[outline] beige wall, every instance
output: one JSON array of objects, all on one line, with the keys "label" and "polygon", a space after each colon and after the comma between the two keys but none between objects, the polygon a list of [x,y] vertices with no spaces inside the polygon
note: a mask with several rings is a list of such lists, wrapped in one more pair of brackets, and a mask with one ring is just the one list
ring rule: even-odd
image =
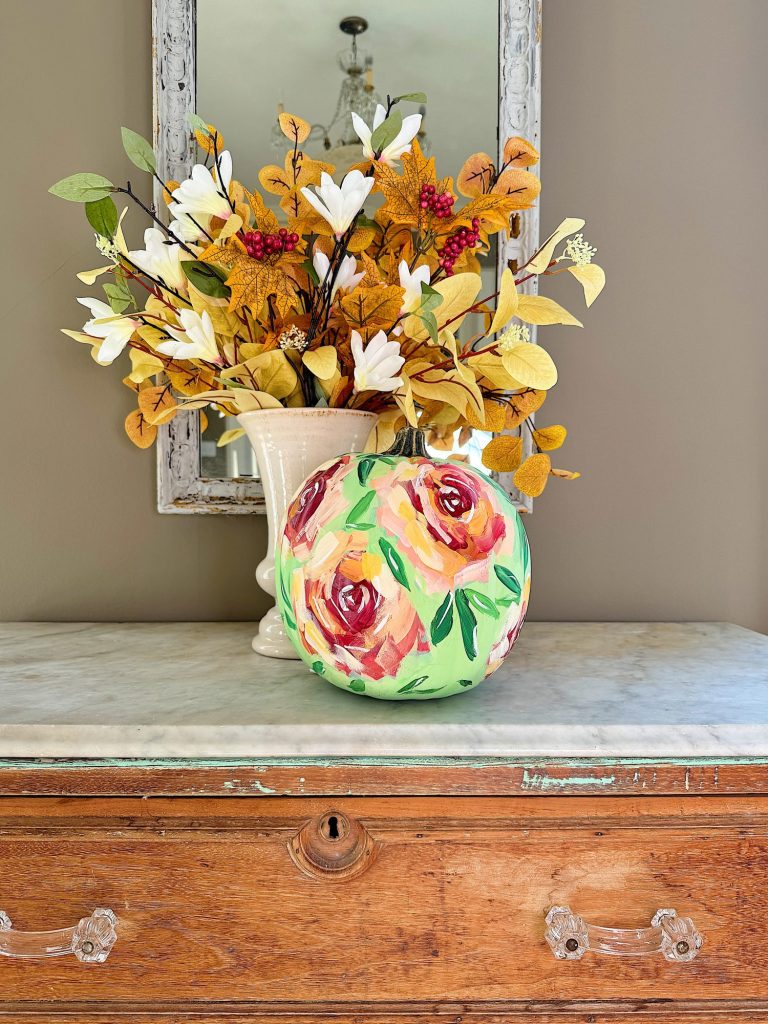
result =
[{"label": "beige wall", "polygon": [[[561,464],[581,469],[583,478],[571,485],[554,481],[529,523],[534,559],[534,617],[541,619],[726,619],[768,631],[768,458],[766,454],[768,358],[765,325],[766,59],[768,5],[762,0],[545,0],[543,223],[549,227],[565,215],[583,214],[611,281],[582,332],[554,330],[543,336],[559,362],[563,382],[548,404],[547,422],[565,421],[572,431]],[[33,0],[8,7],[0,53],[3,105],[2,394],[2,495],[0,507],[0,618],[78,619],[251,618],[263,609],[251,574],[265,543],[264,522],[253,518],[160,517],[154,510],[154,456],[132,449],[121,432],[131,399],[115,372],[95,367],[85,351],[56,332],[59,326],[81,323],[74,272],[96,264],[82,212],[45,194],[50,181],[74,170],[94,169],[119,179],[127,172],[119,141],[120,123],[150,133],[149,0]],[[574,290],[564,285],[557,295],[575,306]]]}]

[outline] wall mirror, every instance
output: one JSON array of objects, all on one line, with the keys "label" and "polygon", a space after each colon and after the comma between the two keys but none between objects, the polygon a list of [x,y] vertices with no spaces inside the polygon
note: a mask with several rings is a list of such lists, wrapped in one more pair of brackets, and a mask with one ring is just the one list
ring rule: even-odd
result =
[{"label": "wall mirror", "polygon": [[[275,129],[281,106],[304,117],[314,125],[311,143],[318,155],[340,166],[358,159],[349,129],[349,110],[386,94],[421,90],[430,100],[424,112],[422,146],[438,155],[440,173],[455,175],[467,155],[475,151],[495,152],[501,139],[520,134],[539,146],[541,0],[477,0],[473,5],[445,4],[443,0],[390,0],[385,6],[372,0],[319,0],[309,6],[305,0],[153,0],[153,44],[156,153],[163,178],[180,180],[188,176],[196,156],[186,115],[194,110],[217,125],[235,159],[236,178],[257,183],[258,168],[281,157],[282,138]],[[254,457],[245,439],[219,449],[216,439],[233,424],[214,411],[202,431],[199,413],[187,412],[162,428],[158,444],[158,507],[161,512],[243,514],[263,511],[263,494]],[[522,263],[538,244],[538,208],[514,215],[508,233],[499,236],[496,261],[488,260],[489,292],[500,267]],[[479,464],[479,451],[456,447],[473,463]]]}]

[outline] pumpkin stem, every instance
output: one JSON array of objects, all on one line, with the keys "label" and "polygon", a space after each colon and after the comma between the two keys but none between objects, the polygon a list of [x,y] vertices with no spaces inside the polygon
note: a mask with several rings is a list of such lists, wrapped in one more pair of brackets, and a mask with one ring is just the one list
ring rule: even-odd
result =
[{"label": "pumpkin stem", "polygon": [[399,430],[391,447],[382,454],[398,456],[406,458],[428,457],[423,431],[419,428],[407,425]]}]

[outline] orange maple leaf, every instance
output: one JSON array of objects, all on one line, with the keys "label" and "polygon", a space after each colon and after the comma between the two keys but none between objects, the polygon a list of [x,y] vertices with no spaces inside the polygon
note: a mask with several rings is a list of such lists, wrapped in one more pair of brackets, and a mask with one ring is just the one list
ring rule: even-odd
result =
[{"label": "orange maple leaf", "polygon": [[441,221],[428,209],[423,209],[420,205],[421,188],[425,184],[434,185],[437,193],[452,192],[453,183],[451,178],[436,180],[434,158],[426,159],[420,147],[418,141],[414,139],[410,152],[404,153],[401,159],[403,174],[397,174],[395,170],[382,163],[377,162],[375,169],[376,187],[385,197],[386,201],[380,212],[394,223],[411,225],[420,229],[430,227],[434,224],[440,225]]},{"label": "orange maple leaf", "polygon": [[359,332],[363,338],[367,339],[385,326],[391,326],[398,318],[403,299],[404,291],[400,286],[380,286],[358,287],[341,299],[341,310],[349,326]]}]

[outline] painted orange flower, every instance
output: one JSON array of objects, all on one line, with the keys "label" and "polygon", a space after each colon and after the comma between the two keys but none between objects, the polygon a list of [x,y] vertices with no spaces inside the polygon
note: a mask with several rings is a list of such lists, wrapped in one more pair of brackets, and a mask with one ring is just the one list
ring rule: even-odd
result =
[{"label": "painted orange flower", "polygon": [[387,532],[398,538],[399,549],[407,555],[424,577],[428,590],[433,592],[488,579],[489,555],[510,552],[514,541],[508,534],[504,516],[498,507],[491,486],[477,476],[454,464],[435,464],[427,460],[410,460],[398,464],[390,473],[376,480],[374,484],[380,495],[381,504],[377,514],[379,523]]},{"label": "painted orange flower", "polygon": [[374,680],[396,674],[403,659],[412,652],[429,650],[425,629],[410,600],[408,593],[395,579],[381,555],[366,551],[367,537],[363,532],[325,534],[317,543],[308,561],[293,573],[291,581],[292,599],[300,639],[306,650],[350,677],[359,675]]}]

